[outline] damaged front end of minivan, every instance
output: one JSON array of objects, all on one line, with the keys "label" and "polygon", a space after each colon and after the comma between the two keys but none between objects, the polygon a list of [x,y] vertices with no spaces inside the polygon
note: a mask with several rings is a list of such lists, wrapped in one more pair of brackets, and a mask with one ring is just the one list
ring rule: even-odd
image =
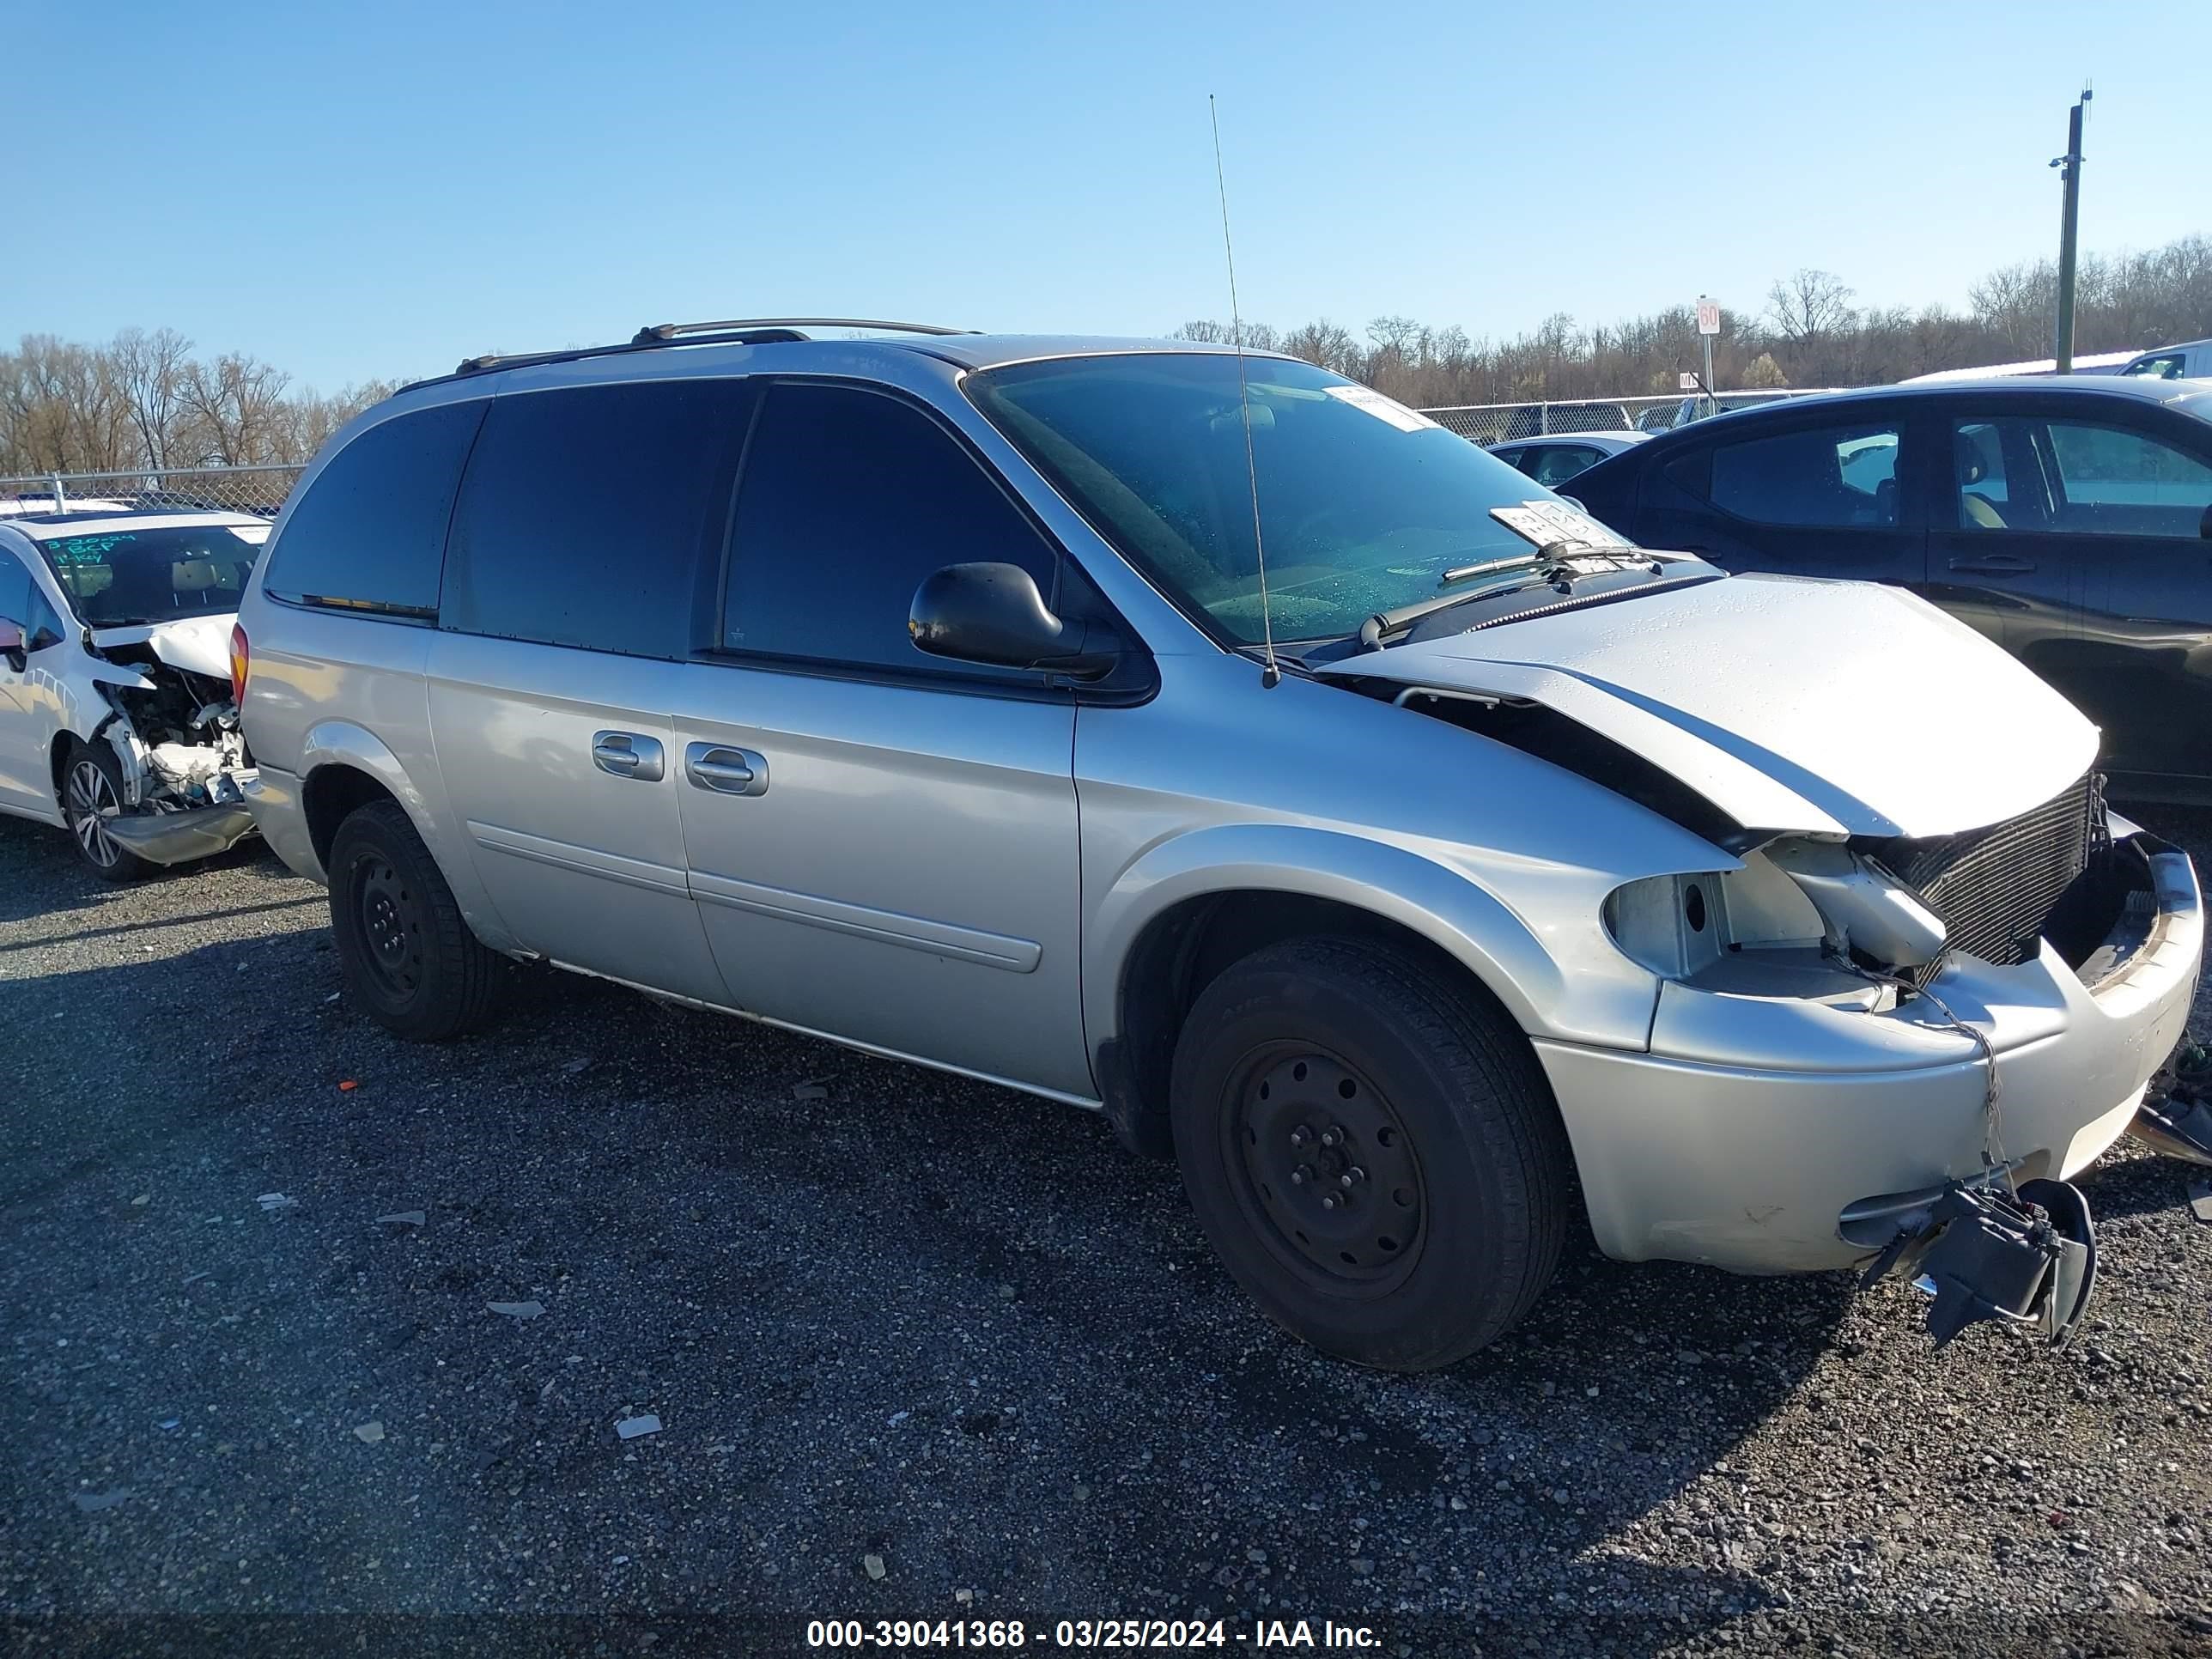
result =
[{"label": "damaged front end of minivan", "polygon": [[[1955,640],[1949,619],[1888,590],[1743,578],[1703,589],[1697,608],[1659,595],[1638,604],[1634,629],[1597,611],[1507,624],[1333,665],[1329,678],[1562,766],[1696,833],[1715,848],[1710,867],[1626,880],[1607,896],[1599,924],[1611,947],[1651,974],[1652,1018],[1641,1050],[1532,1036],[1566,1126],[1599,1244],[1619,1259],[1674,1258],[1754,1273],[1857,1268],[1869,1285],[1896,1274],[1929,1294],[1929,1329],[1940,1344],[1979,1320],[2031,1327],[2062,1344],[2078,1326],[2097,1280],[2094,1224],[2073,1178],[2132,1126],[2152,1075],[2183,1038],[2202,945],[2201,901],[2190,860],[2107,809],[2094,768],[2095,728],[2014,663]],[[1821,658],[1866,685],[1916,683],[1917,714],[1902,720],[1802,670]],[[1730,673],[1711,673],[1705,653],[1725,647]]]},{"label": "damaged front end of minivan", "polygon": [[123,850],[149,863],[169,866],[225,852],[254,829],[244,788],[255,774],[240,727],[227,656],[228,616],[161,624],[94,630],[89,639],[99,668],[92,678],[106,706],[88,740],[112,753],[118,765],[119,809],[102,817],[99,828]]}]

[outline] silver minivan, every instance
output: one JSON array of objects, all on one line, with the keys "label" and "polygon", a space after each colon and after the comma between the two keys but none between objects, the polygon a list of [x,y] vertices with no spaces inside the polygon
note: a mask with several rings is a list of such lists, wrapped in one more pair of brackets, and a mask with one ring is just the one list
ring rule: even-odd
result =
[{"label": "silver minivan", "polygon": [[1749,1272],[1893,1267],[1931,1290],[1938,1338],[1977,1318],[2036,1322],[2063,1340],[2094,1284],[2094,1226],[2070,1177],[2118,1138],[2184,1025],[2199,966],[2200,897],[2189,860],[2105,808],[2092,726],[2010,658],[1913,596],[1884,587],[1725,574],[1691,558],[1631,546],[1481,450],[1383,397],[1297,360],[1199,345],[911,331],[830,338],[777,321],[648,330],[628,345],[478,362],[398,393],[348,425],[303,477],[245,595],[234,648],[259,827],[291,867],[324,883],[350,1001],[403,1037],[450,1038],[494,1017],[504,957],[538,960],[1101,1111],[1132,1146],[1172,1155],[1225,1267],[1274,1320],[1334,1354],[1400,1370],[1447,1364],[1504,1333],[1541,1291],[1577,1214],[1616,1258],[1672,1257]]}]

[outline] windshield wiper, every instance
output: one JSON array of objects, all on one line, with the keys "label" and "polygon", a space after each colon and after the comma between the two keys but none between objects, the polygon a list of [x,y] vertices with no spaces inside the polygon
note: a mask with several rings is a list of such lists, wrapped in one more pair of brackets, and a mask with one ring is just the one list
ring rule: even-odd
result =
[{"label": "windshield wiper", "polygon": [[1531,586],[1570,580],[1574,573],[1563,562],[1565,559],[1602,556],[1620,563],[1647,566],[1654,575],[1663,574],[1663,565],[1643,550],[1632,547],[1563,540],[1548,543],[1531,552],[1447,570],[1438,578],[1440,586],[1478,575],[1525,568],[1534,570],[1536,581],[1505,584],[1474,593],[1443,593],[1374,614],[1363,622],[1357,634],[1362,648],[1376,649],[1383,639],[1402,632],[1424,617],[1455,605],[1526,591]]}]

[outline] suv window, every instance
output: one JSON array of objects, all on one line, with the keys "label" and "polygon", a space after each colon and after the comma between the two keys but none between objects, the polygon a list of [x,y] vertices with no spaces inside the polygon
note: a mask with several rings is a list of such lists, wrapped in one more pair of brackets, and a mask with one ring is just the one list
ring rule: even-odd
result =
[{"label": "suv window", "polygon": [[748,453],[736,508],[721,643],[731,651],[911,671],[988,672],[952,669],[913,646],[907,623],[914,594],[926,576],[950,563],[990,561],[1016,564],[1031,574],[1048,605],[1053,602],[1057,554],[990,473],[936,421],[895,397],[848,387],[788,382],[769,388]]},{"label": "suv window", "polygon": [[332,605],[389,616],[430,619],[437,613],[446,532],[463,465],[484,411],[485,399],[435,406],[394,416],[362,432],[332,458],[292,512],[276,543],[264,586],[270,595],[299,603]]},{"label": "suv window", "polygon": [[2130,364],[2120,372],[2124,375],[2169,379],[2182,378],[2185,368],[2185,353],[2176,352],[2142,359]]},{"label": "suv window", "polygon": [[1748,520],[1775,525],[1840,527],[1893,527],[1898,523],[1898,494],[1894,474],[1899,434],[1894,424],[1862,424],[1820,428],[1714,447],[1708,497],[1714,505]]},{"label": "suv window", "polygon": [[448,630],[634,655],[681,659],[694,647],[695,596],[715,572],[750,391],[741,380],[640,381],[509,394],[495,400],[470,457],[449,542],[440,626]]}]

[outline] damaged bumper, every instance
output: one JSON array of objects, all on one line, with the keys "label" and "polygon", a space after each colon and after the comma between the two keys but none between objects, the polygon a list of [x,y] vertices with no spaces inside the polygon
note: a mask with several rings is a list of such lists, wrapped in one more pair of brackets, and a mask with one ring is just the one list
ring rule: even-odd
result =
[{"label": "damaged bumper", "polygon": [[132,854],[154,864],[173,866],[210,857],[229,849],[256,827],[250,807],[242,801],[175,811],[106,818],[103,825],[110,837]]},{"label": "damaged bumper", "polygon": [[[1989,1060],[1922,996],[1881,1012],[1796,997],[1733,994],[1669,982],[1662,988],[1647,1054],[1540,1041],[1536,1046],[1565,1118],[1600,1247],[1618,1259],[1674,1258],[1757,1273],[1844,1268],[1880,1254],[1952,1187],[1985,1177]],[[2076,970],[2046,942],[2034,960],[2008,968],[1955,956],[1929,987],[1954,1012],[1984,1034],[1997,1071],[1996,1145],[2017,1182],[2062,1181],[2089,1164],[2130,1127],[2147,1084],[2184,1034],[2203,943],[2201,894],[2188,858],[2144,839],[2135,858],[2137,887],[2106,944]]]}]

